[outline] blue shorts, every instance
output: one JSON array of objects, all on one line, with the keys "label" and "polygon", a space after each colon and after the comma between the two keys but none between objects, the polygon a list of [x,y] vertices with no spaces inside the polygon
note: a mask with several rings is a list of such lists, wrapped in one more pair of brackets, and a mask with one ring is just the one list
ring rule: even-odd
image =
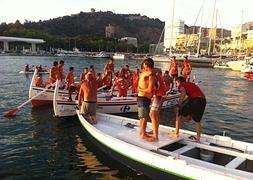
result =
[{"label": "blue shorts", "polygon": [[148,120],[146,121],[150,120],[149,114],[150,108],[151,99],[150,99],[146,97],[144,97],[138,96],[137,99],[138,111],[138,115],[139,119],[145,118],[145,120]]}]

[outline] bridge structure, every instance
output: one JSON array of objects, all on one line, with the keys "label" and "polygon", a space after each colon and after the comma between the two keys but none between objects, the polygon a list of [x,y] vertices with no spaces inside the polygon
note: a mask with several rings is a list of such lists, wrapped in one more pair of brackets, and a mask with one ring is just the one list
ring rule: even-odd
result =
[{"label": "bridge structure", "polygon": [[36,52],[36,44],[41,44],[46,42],[42,39],[34,39],[28,38],[14,37],[0,36],[0,42],[3,42],[3,48],[4,52],[8,52],[9,50],[9,42],[23,42],[30,43],[31,45],[31,50],[32,52]]}]

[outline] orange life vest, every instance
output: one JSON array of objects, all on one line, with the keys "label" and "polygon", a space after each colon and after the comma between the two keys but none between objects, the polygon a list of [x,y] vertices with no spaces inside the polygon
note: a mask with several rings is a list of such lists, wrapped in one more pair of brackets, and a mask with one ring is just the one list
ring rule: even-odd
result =
[{"label": "orange life vest", "polygon": [[121,97],[126,97],[127,95],[127,89],[128,89],[127,85],[127,81],[123,78],[117,78],[116,81],[117,86],[118,90],[118,96]]},{"label": "orange life vest", "polygon": [[38,76],[35,81],[35,86],[40,87],[42,87],[42,81],[41,77]]},{"label": "orange life vest", "polygon": [[66,79],[67,81],[67,85],[68,87],[72,85],[74,85],[74,73],[73,72],[69,72]]},{"label": "orange life vest", "polygon": [[138,91],[138,87],[139,75],[138,74],[134,74],[133,77],[132,91],[132,93],[136,93]]},{"label": "orange life vest", "polygon": [[178,66],[176,62],[171,62],[171,72],[170,70],[171,75],[175,75],[178,74]]}]

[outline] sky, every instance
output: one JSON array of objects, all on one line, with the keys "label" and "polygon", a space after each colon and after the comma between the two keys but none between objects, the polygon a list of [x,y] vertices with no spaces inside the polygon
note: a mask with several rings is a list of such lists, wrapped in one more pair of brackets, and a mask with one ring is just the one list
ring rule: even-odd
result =
[{"label": "sky", "polygon": [[[76,14],[82,11],[85,12],[89,12],[92,7],[97,11],[111,11],[115,13],[126,14],[138,14],[145,15],[151,18],[157,18],[163,21],[168,21],[172,19],[173,5],[173,0],[0,0],[0,23],[4,22],[9,23],[19,20],[22,24],[25,20],[32,21],[47,20],[67,15]],[[184,21],[188,25],[200,25],[206,27],[211,27],[212,23],[214,8],[214,4],[215,0],[175,0],[174,16],[174,20],[179,19]],[[216,0],[216,12],[218,12],[217,19],[217,27],[229,29],[238,24],[253,21],[253,0]],[[203,16],[198,15],[202,5],[203,3]]]}]

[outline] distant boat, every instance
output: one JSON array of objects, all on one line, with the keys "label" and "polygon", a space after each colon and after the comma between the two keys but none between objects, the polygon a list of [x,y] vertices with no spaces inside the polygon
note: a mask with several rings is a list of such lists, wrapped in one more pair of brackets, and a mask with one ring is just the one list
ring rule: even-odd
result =
[{"label": "distant boat", "polygon": [[114,53],[113,58],[113,59],[122,60],[128,59],[128,55],[127,54],[119,53]]},{"label": "distant boat", "polygon": [[91,55],[87,57],[98,58],[109,58],[110,56],[110,54],[105,52],[98,52],[100,53],[96,53],[92,55]]},{"label": "distant boat", "polygon": [[227,62],[227,64],[232,70],[237,71],[241,71],[241,70],[245,65],[246,67],[246,60],[234,60],[236,61],[231,61]]},{"label": "distant boat", "polygon": [[[20,71],[19,74],[34,74],[34,70],[30,71]],[[44,71],[40,71],[37,73],[44,74],[49,74],[49,71],[47,70],[42,70]]]},{"label": "distant boat", "polygon": [[215,61],[214,68],[219,69],[231,69],[227,64],[227,62],[219,60],[216,62]]},{"label": "distant boat", "polygon": [[251,65],[252,67],[253,63],[253,57],[246,57],[245,59],[241,60],[228,61],[227,64],[232,70],[237,71],[245,72],[251,67],[247,67],[247,65]]},{"label": "distant boat", "polygon": [[[192,67],[211,67],[211,69],[214,65],[214,64],[217,60],[217,58],[200,57],[190,56],[188,56],[189,62],[190,62]],[[165,55],[155,55],[152,57],[154,61],[159,62],[170,62],[170,57]],[[178,62],[182,61],[184,60],[184,56],[182,55],[176,56],[178,58],[176,58]]]}]

